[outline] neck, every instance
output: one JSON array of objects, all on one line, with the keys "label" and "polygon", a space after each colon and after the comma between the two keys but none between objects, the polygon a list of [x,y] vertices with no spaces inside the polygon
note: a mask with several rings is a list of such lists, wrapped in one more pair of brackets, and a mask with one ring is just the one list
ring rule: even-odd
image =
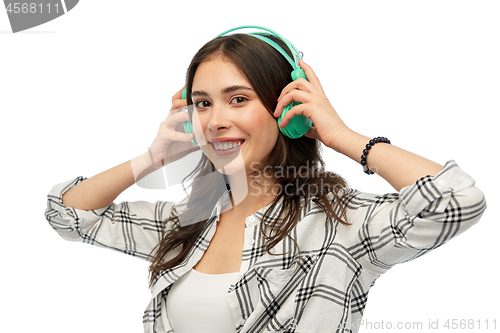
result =
[{"label": "neck", "polygon": [[226,205],[227,208],[222,212],[231,210],[231,215],[246,217],[269,204],[275,199],[275,195],[272,193],[271,189],[274,183],[271,179],[263,176],[256,178],[255,179],[247,175],[242,176],[234,175],[229,175],[228,177],[231,190],[231,205]]}]

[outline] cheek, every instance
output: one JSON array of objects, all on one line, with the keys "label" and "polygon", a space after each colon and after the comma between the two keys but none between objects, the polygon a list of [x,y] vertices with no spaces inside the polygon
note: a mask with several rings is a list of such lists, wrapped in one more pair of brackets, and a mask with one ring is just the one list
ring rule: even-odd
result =
[{"label": "cheek", "polygon": [[256,117],[257,112],[248,114],[246,114],[240,118],[240,123],[245,125],[249,132],[256,133],[262,133],[267,140],[271,137],[277,137],[278,131],[277,120],[269,114],[266,109],[266,111],[260,111],[260,115]]},{"label": "cheek", "polygon": [[267,117],[260,117],[260,120],[255,118],[251,120],[250,119],[246,121],[247,127],[249,131],[248,133],[253,133],[252,141],[255,142],[260,149],[262,154],[267,155],[274,147],[278,138],[279,131],[278,127],[277,122],[273,117],[265,116]]},{"label": "cheek", "polygon": [[275,142],[277,139],[279,131],[277,120],[273,117],[272,116],[268,116],[259,124],[259,128],[261,128],[261,130],[265,131],[264,136],[274,147]]}]

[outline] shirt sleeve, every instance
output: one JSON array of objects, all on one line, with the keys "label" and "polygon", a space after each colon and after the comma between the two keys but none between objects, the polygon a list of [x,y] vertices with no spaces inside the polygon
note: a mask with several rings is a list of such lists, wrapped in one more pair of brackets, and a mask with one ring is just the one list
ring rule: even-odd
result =
[{"label": "shirt sleeve", "polygon": [[398,193],[382,195],[376,195],[357,192],[350,198],[348,210],[348,221],[352,225],[342,230],[348,240],[349,250],[360,264],[375,275],[380,275],[396,264],[414,259],[440,246],[465,231],[478,222],[486,207],[484,195],[475,185],[475,181],[459,168],[455,161],[449,161],[436,176],[427,176],[419,179],[413,184],[402,189]]},{"label": "shirt sleeve", "polygon": [[159,242],[161,237],[161,228],[167,228],[172,225],[166,225],[163,221],[169,217],[173,206],[172,202],[160,202],[152,203],[143,201],[131,202],[113,203],[106,207],[94,210],[86,211],[64,206],[61,195],[87,178],[81,177],[77,178],[54,186],[49,192],[45,216],[50,225],[63,239],[91,244],[115,250],[147,260],[149,255]]}]

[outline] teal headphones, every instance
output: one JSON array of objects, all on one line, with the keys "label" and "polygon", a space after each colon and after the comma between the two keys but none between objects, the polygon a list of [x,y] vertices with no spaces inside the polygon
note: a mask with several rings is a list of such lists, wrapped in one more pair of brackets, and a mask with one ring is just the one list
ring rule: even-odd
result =
[{"label": "teal headphones", "polygon": [[[302,59],[302,55],[292,43],[274,31],[270,29],[258,26],[241,26],[225,31],[214,38],[218,38],[236,30],[251,28],[265,31],[264,33],[260,32],[247,33],[269,44],[283,55],[291,65],[293,69],[291,73],[292,80],[294,81],[301,77],[307,80],[307,78],[305,73],[298,63],[298,59]],[[302,137],[309,130],[312,125],[312,120],[302,115],[295,115],[290,121],[288,125],[284,128],[279,127],[280,131],[286,136],[294,139]],[[284,42],[292,54],[292,59],[276,42],[265,36],[268,35],[275,36]],[[281,115],[277,118],[277,123],[280,124],[283,118],[290,109],[294,106],[301,103],[293,102],[284,108]],[[193,133],[192,124],[187,120],[184,124],[184,129],[186,133]],[[182,93],[182,98],[186,100],[186,90],[184,89]],[[195,137],[192,142],[196,145],[199,145]]]}]

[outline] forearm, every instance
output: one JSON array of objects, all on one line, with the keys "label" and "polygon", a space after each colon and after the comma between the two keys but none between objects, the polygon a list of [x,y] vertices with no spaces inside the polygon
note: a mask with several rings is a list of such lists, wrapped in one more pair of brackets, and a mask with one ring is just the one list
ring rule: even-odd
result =
[{"label": "forearm", "polygon": [[66,207],[70,207],[82,210],[92,210],[108,206],[115,200],[117,196],[140,179],[155,169],[151,164],[149,155],[146,153],[135,158],[96,175],[82,182],[68,191],[62,196],[63,202]]},{"label": "forearm", "polygon": [[[429,175],[436,175],[442,168],[442,166],[425,158],[402,149],[390,144],[380,143],[376,143],[369,151],[367,158],[367,166],[374,172],[378,174],[388,182],[398,191],[404,187],[412,184],[420,178]],[[366,145],[372,138],[364,136],[350,130],[346,131],[337,142],[335,147],[330,147],[359,163]]]}]

